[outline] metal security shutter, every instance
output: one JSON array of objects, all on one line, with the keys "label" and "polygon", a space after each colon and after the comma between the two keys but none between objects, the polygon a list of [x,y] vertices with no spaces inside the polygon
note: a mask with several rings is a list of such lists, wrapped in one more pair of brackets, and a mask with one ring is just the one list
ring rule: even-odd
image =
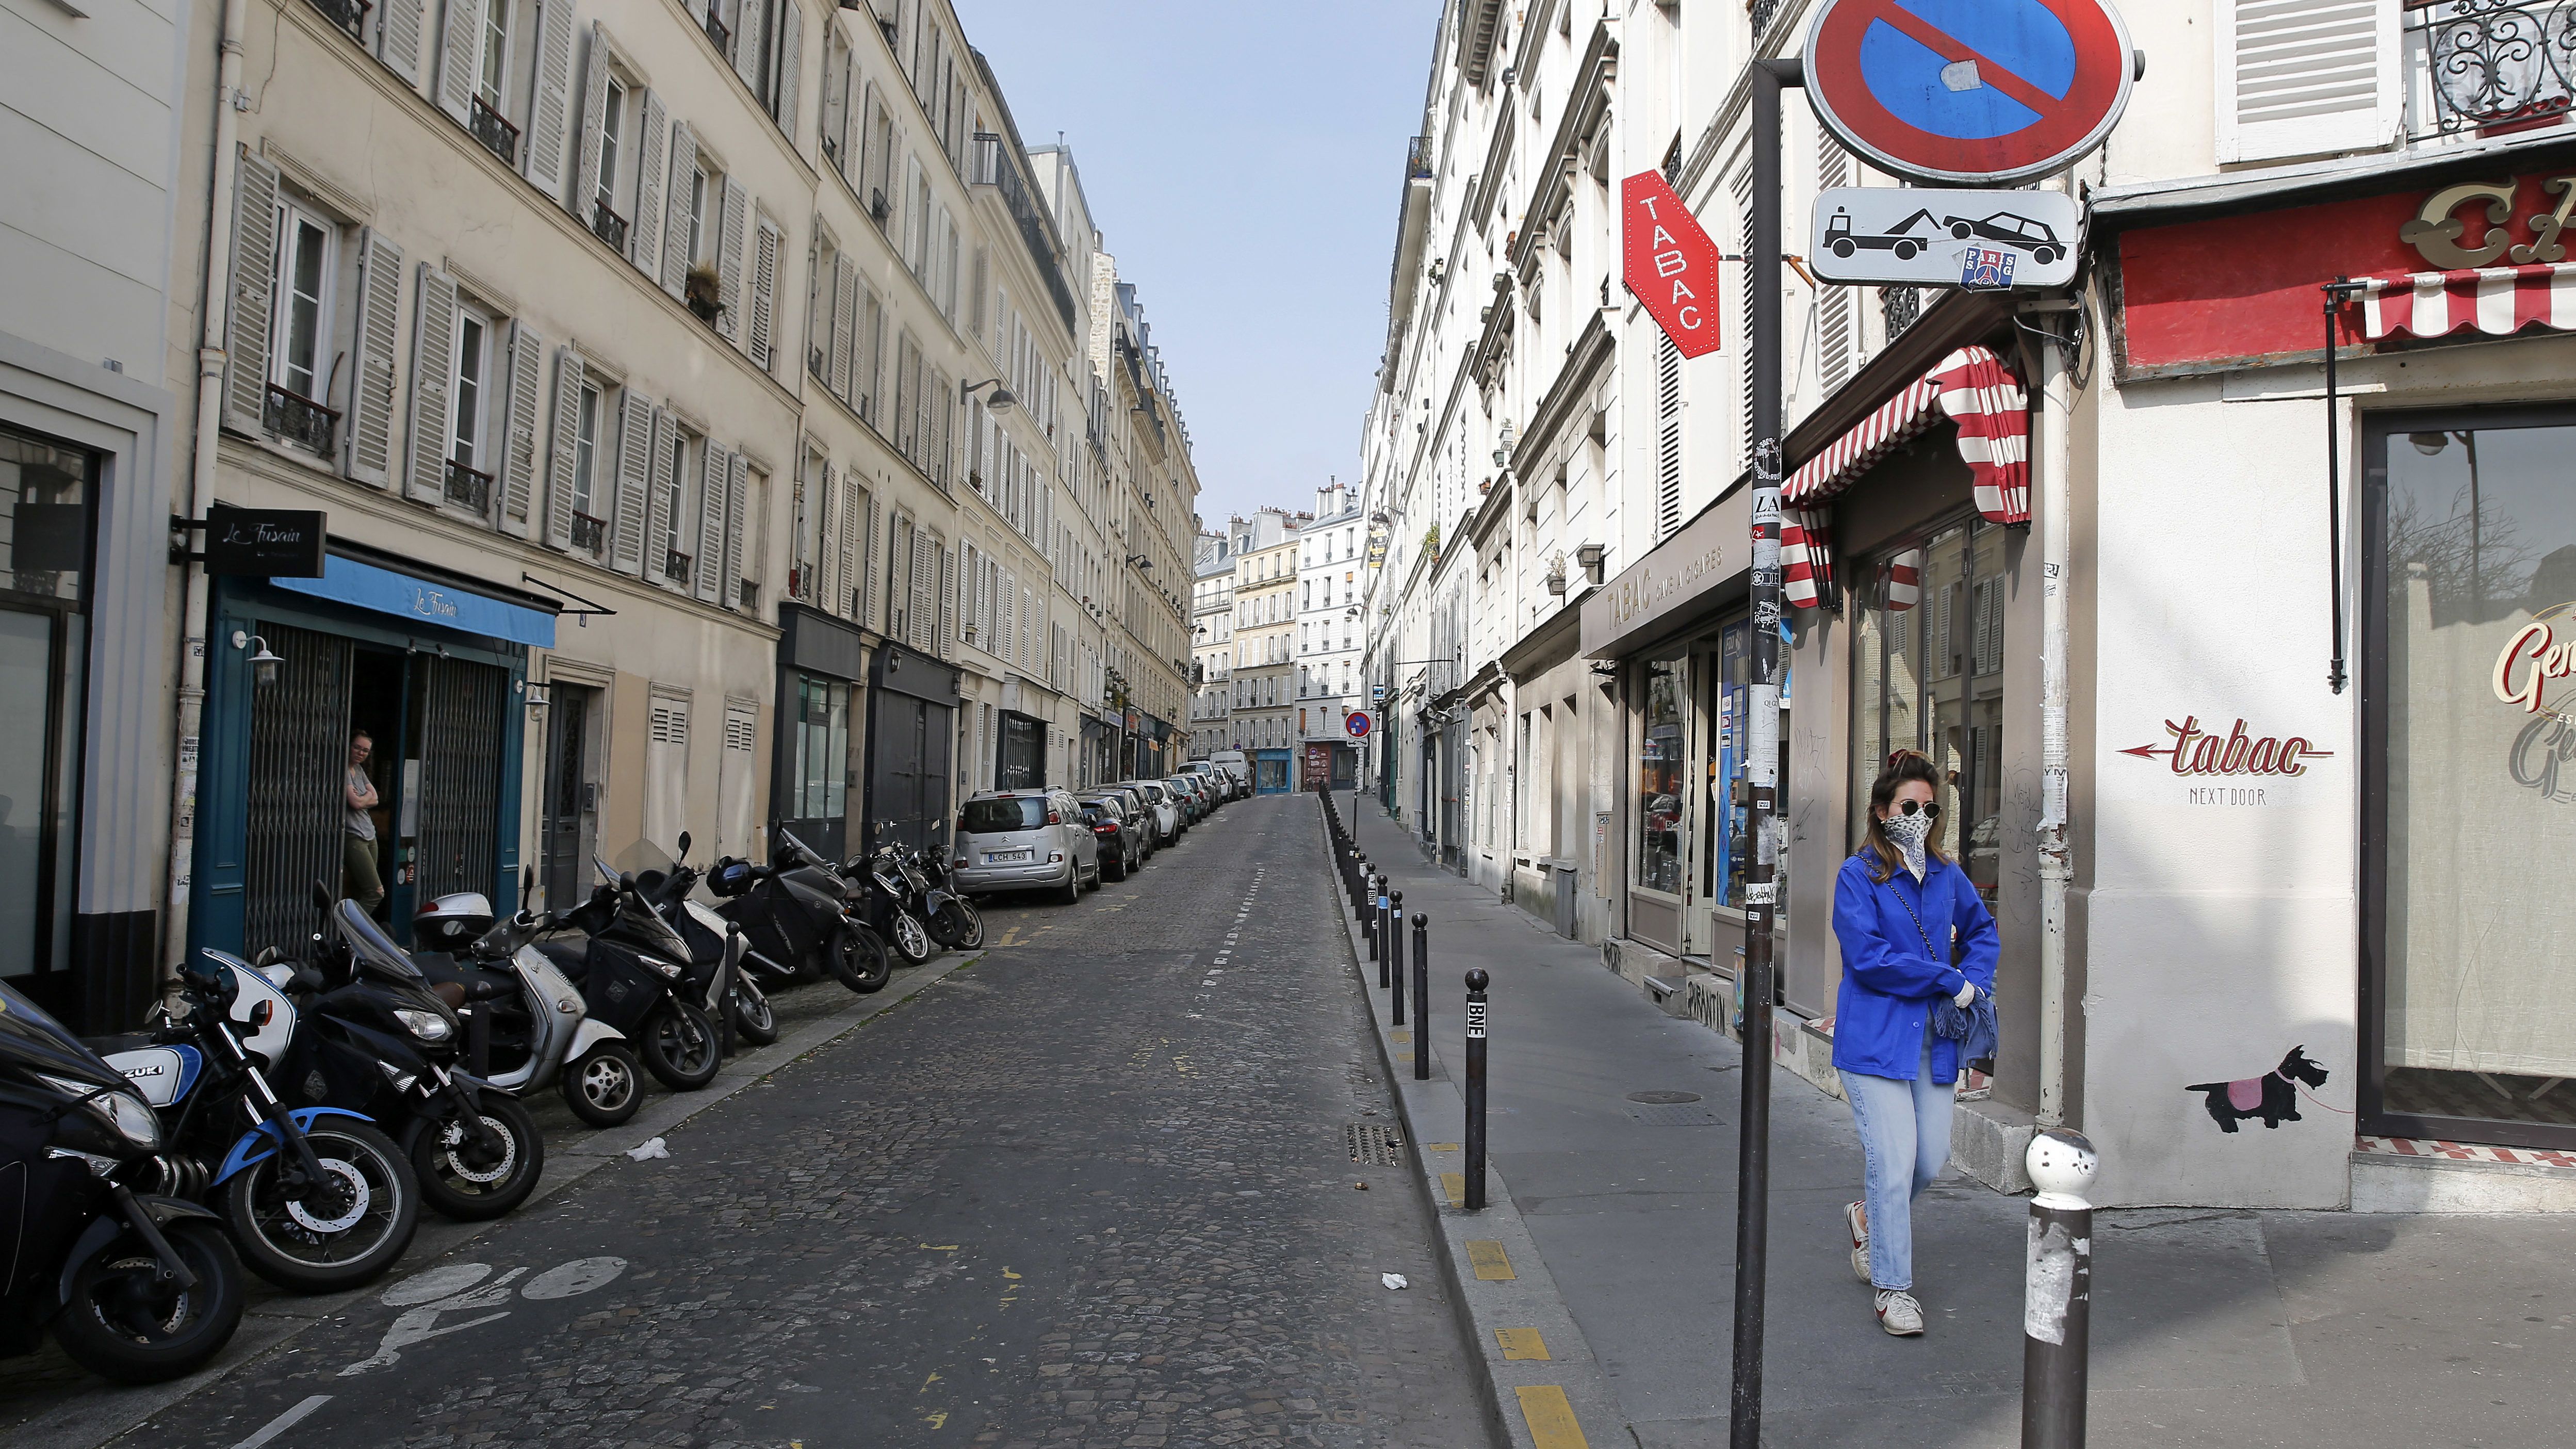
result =
[{"label": "metal security shutter", "polygon": [[666,155],[669,122],[666,108],[658,95],[645,93],[636,167],[637,193],[634,216],[630,222],[628,259],[650,280],[658,280],[661,264]]},{"label": "metal security shutter", "polygon": [[[568,549],[571,541],[573,493],[578,462],[579,406],[585,382],[585,368],[581,356],[569,347],[559,351],[549,448],[549,470],[545,544],[556,549]],[[592,508],[599,509],[599,500],[592,499]]]},{"label": "metal security shutter", "polygon": [[1682,517],[1682,359],[1672,339],[1659,331],[1657,350],[1657,540],[1666,538],[1679,529]]},{"label": "metal security shutter", "polygon": [[380,17],[376,41],[376,54],[387,67],[412,85],[419,85],[425,0],[382,0],[378,12]]},{"label": "metal security shutter", "polygon": [[575,35],[572,0],[541,0],[534,84],[534,96],[529,118],[524,174],[537,189],[560,203],[565,197],[564,161],[572,80],[572,57]]},{"label": "metal security shutter", "polygon": [[688,232],[691,183],[697,169],[698,154],[693,131],[686,121],[672,124],[668,163],[669,179],[659,281],[674,298],[684,297],[686,274],[691,263]]},{"label": "metal security shutter", "polygon": [[674,467],[675,423],[667,409],[654,410],[648,478],[645,535],[642,541],[642,575],[651,582],[669,582],[667,562],[672,524],[670,492],[675,481]]},{"label": "metal security shutter", "polygon": [[565,199],[568,210],[587,227],[594,226],[593,209],[599,186],[605,124],[605,103],[609,80],[608,64],[613,49],[603,24],[593,22],[581,89],[574,187]]},{"label": "metal security shutter", "polygon": [[456,891],[495,892],[499,883],[497,859],[503,744],[509,688],[508,672],[492,665],[424,655],[417,656],[425,677],[425,710],[417,826],[415,899],[425,900]]},{"label": "metal security shutter", "polygon": [[444,497],[444,473],[450,437],[457,300],[456,283],[425,261],[419,268],[412,376],[414,386],[405,491],[408,498],[436,505]]},{"label": "metal security shutter", "polygon": [[735,341],[744,340],[744,277],[751,195],[738,179],[728,178],[724,186],[718,246],[719,311],[717,325],[720,335]]},{"label": "metal security shutter", "polygon": [[643,573],[646,554],[647,488],[652,472],[654,412],[648,402],[630,389],[624,393],[621,406],[619,462],[609,555],[613,568],[630,576]]},{"label": "metal security shutter", "polygon": [[536,471],[537,427],[541,393],[542,342],[537,332],[522,320],[513,320],[509,347],[510,365],[502,503],[499,516],[501,531],[520,537],[528,537]]},{"label": "metal security shutter", "polygon": [[396,377],[395,356],[402,256],[399,248],[370,227],[360,241],[361,271],[357,290],[359,313],[353,336],[353,382],[346,442],[346,472],[352,480],[384,488],[391,481]]},{"label": "metal security shutter", "polygon": [[2404,113],[2399,0],[2213,0],[2219,161],[2224,164],[2376,148],[2395,139]]},{"label": "metal security shutter", "polygon": [[758,731],[758,705],[729,700],[724,705],[724,729],[719,767],[717,852],[738,855],[748,853],[757,844],[758,828],[755,760]]},{"label": "metal security shutter", "polygon": [[720,595],[729,451],[709,440],[703,445],[697,539],[690,583],[693,596],[703,602],[717,602]]},{"label": "metal security shutter", "polygon": [[[285,661],[275,684],[253,689],[247,775],[244,950],[253,954],[271,945],[297,952],[315,927],[310,895],[313,882],[322,881],[337,897],[341,885],[345,803],[341,788],[348,766],[351,644],[343,638],[263,620],[256,626],[263,642]],[[390,861],[380,859],[380,870],[390,874]]]},{"label": "metal security shutter", "polygon": [[747,352],[754,365],[766,371],[771,368],[776,289],[781,236],[775,225],[763,217],[758,224],[752,261],[750,315],[746,336]]},{"label": "metal security shutter", "polygon": [[278,169],[244,146],[240,152],[235,194],[230,296],[228,304],[224,426],[254,437],[263,431],[273,304],[273,280],[276,267]]},{"label": "metal security shutter", "polygon": [[719,606],[738,609],[742,607],[743,593],[745,528],[748,503],[748,467],[746,457],[738,451],[729,451],[723,493],[723,524],[721,542],[721,571],[719,577]]},{"label": "metal security shutter", "polygon": [[484,24],[484,0],[445,0],[436,100],[440,107],[462,126],[469,123]]}]

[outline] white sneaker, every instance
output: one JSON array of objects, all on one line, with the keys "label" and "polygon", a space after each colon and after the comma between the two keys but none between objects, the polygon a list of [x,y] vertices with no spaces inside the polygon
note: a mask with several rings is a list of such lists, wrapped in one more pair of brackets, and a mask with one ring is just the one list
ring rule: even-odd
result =
[{"label": "white sneaker", "polygon": [[1892,1336],[1920,1336],[1925,1330],[1919,1302],[1906,1290],[1881,1290],[1876,1295],[1876,1311],[1883,1329]]},{"label": "white sneaker", "polygon": [[1868,1234],[1865,1203],[1856,1201],[1846,1205],[1843,1213],[1852,1245],[1850,1260],[1855,1276],[1866,1285],[1871,1279],[1868,1252]]}]

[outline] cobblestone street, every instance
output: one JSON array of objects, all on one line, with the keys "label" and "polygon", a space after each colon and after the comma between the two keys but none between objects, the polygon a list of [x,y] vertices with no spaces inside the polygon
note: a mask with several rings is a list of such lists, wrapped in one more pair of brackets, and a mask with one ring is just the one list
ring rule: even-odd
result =
[{"label": "cobblestone street", "polygon": [[[1467,1360],[1429,1248],[1427,1212],[1399,1169],[1353,1163],[1350,1127],[1392,1120],[1323,872],[1311,800],[1269,797],[1228,808],[1136,876],[1067,908],[995,903],[984,959],[671,1133],[668,1160],[623,1161],[441,1261],[409,1263],[378,1292],[119,1439],[138,1445],[476,1444],[1190,1446],[1247,1443],[1444,1446],[1487,1443]],[[323,1395],[270,1439],[255,1436]]]}]

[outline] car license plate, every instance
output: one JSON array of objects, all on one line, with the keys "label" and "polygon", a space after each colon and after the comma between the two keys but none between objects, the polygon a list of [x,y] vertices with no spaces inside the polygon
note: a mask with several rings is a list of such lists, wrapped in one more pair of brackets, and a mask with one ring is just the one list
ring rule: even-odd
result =
[{"label": "car license plate", "polygon": [[986,853],[986,864],[1001,864],[1030,861],[1033,857],[1033,850],[1022,850]]}]

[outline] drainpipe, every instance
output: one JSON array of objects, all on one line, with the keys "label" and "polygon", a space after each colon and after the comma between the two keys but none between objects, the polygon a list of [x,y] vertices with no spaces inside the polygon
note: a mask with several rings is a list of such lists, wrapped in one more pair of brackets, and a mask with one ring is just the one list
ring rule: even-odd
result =
[{"label": "drainpipe", "polygon": [[[2043,437],[2035,462],[2036,519],[2043,571],[2042,656],[2043,809],[2037,831],[2040,894],[2039,1027],[2040,1079],[2037,1124],[2043,1130],[2062,1125],[2064,1119],[2067,1027],[2066,902],[2072,871],[2068,823],[2069,763],[2069,630],[2065,589],[2070,549],[2073,385],[2067,354],[2052,334],[2041,346]],[[2084,306],[2080,299],[2041,306],[2046,311],[2073,311]]]},{"label": "drainpipe", "polygon": [[[194,432],[186,516],[202,523],[212,502],[218,449],[229,298],[228,278],[233,238],[231,222],[239,112],[233,103],[241,83],[245,0],[225,0],[221,24],[206,248],[200,306],[202,323]],[[166,981],[185,960],[193,880],[193,850],[208,639],[209,585],[202,561],[184,565],[183,645],[180,660],[175,792],[172,807],[171,853],[164,915],[168,924],[163,950]],[[203,544],[201,529],[190,540]]]}]

